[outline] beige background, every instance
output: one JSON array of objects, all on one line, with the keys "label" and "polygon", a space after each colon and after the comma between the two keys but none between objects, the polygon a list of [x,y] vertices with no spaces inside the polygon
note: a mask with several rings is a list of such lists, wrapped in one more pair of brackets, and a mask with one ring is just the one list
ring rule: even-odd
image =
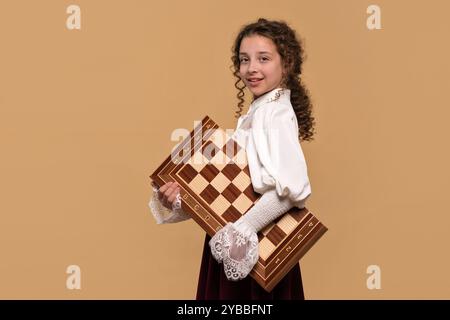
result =
[{"label": "beige background", "polygon": [[[147,206],[151,193],[149,176],[175,143],[169,139],[173,128],[192,128],[194,122],[207,114],[226,128],[234,128],[235,91],[230,70],[230,49],[239,27],[260,17],[286,20],[305,41],[304,79],[311,93],[317,125],[316,140],[302,144],[307,161],[313,192],[308,205],[331,230],[300,262],[307,299],[339,299],[450,298],[450,259],[448,255],[450,212],[448,203],[449,177],[448,162],[450,63],[448,1],[323,1],[223,1],[196,0],[188,1],[9,1],[0,4],[0,145],[1,149],[0,254],[0,298],[125,299],[190,299],[195,297],[204,233],[192,221],[162,226],[156,225]],[[382,30],[371,31],[366,28],[367,8],[371,3],[381,6]],[[81,31],[66,29],[66,7],[77,3],[81,8]],[[81,267],[81,290],[66,289],[66,268],[73,263]],[[381,290],[366,289],[366,268],[373,264],[381,266]]]}]

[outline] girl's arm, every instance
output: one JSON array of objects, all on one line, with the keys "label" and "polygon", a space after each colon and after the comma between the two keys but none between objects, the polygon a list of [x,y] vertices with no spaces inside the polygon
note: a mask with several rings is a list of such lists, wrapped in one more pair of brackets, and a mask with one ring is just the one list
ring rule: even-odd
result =
[{"label": "girl's arm", "polygon": [[308,177],[306,163],[298,138],[298,126],[295,114],[290,106],[278,104],[261,106],[256,112],[252,124],[252,133],[247,147],[252,184],[255,191],[263,194],[256,204],[244,215],[234,223],[230,223],[216,233],[209,243],[213,255],[217,261],[223,262],[226,276],[230,280],[239,280],[245,278],[250,272],[258,260],[258,240],[257,233],[271,222],[295,206],[303,209],[306,199],[311,195],[311,188]]},{"label": "girl's arm", "polygon": [[229,223],[223,228],[216,233],[209,243],[214,258],[219,262],[223,262],[226,276],[230,280],[236,281],[246,277],[250,272],[258,260],[259,256],[257,233],[274,220],[285,213],[295,205],[288,197],[281,198],[274,189],[265,192],[254,206],[243,216],[233,223]]},{"label": "girl's arm", "polygon": [[[262,170],[250,170],[252,178],[252,182],[255,191],[262,194],[267,190],[271,188],[276,188],[278,195],[282,197],[287,196],[294,202],[297,207],[302,208],[305,204],[305,200],[311,193],[311,189],[306,162],[298,135],[299,134],[297,119],[292,107],[275,103],[271,105],[266,105],[256,112],[252,125],[253,127],[250,142],[252,152],[248,156],[252,159],[251,164],[258,169],[262,166]],[[260,165],[253,165],[258,162]]]}]

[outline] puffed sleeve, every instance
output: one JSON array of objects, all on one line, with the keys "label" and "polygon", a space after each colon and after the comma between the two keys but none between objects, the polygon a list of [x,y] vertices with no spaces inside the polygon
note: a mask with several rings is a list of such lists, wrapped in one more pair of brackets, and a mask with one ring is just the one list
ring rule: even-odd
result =
[{"label": "puffed sleeve", "polygon": [[[275,187],[278,195],[282,197],[288,196],[297,207],[303,208],[306,199],[311,193],[311,188],[308,176],[306,162],[304,156],[298,137],[298,126],[297,119],[292,106],[278,103],[270,103],[257,110],[252,125],[252,136],[258,159],[262,166],[259,177],[259,181],[252,181],[256,192],[263,192],[271,188]],[[256,180],[259,175],[255,175]]]}]

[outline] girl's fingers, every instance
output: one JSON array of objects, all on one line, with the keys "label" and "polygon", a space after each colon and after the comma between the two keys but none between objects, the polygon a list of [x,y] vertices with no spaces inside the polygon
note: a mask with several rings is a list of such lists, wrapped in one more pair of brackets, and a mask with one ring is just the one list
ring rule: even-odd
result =
[{"label": "girl's fingers", "polygon": [[[166,191],[164,192],[163,197],[163,203],[167,208],[171,208],[172,207],[172,203],[174,200],[176,196],[176,192],[178,184],[176,183],[172,183]],[[175,193],[175,195],[173,196],[171,195]]]},{"label": "girl's fingers", "polygon": [[169,182],[165,184],[159,189],[161,193],[164,193],[172,184],[172,182]]},{"label": "girl's fingers", "polygon": [[176,198],[176,197],[180,190],[181,189],[177,188],[173,190],[173,191],[168,198],[168,202],[172,205]]},{"label": "girl's fingers", "polygon": [[171,182],[164,184],[159,190],[158,194],[158,198],[164,205],[165,198],[164,200],[164,195],[166,191],[170,186],[173,183]]},{"label": "girl's fingers", "polygon": [[168,182],[162,186],[158,191],[157,195],[158,199],[165,208],[171,209],[173,203],[176,198],[177,195],[180,191],[179,184],[176,182]]},{"label": "girl's fingers", "polygon": [[167,197],[171,195],[170,194],[178,187],[178,184],[177,183],[173,183],[165,192],[165,194]]},{"label": "girl's fingers", "polygon": [[161,202],[165,202],[167,201],[167,197],[169,196],[171,192],[170,188],[175,188],[177,184],[172,182],[169,182],[165,184],[159,189],[158,198]]}]

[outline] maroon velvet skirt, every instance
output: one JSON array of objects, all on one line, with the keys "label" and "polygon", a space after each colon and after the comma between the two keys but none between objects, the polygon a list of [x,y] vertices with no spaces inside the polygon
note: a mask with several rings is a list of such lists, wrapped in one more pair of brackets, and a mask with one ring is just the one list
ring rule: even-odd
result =
[{"label": "maroon velvet skirt", "polygon": [[304,300],[304,294],[300,268],[298,264],[288,272],[284,278],[276,285],[270,293],[266,292],[251,276],[249,276],[239,281],[231,281],[227,279],[223,269],[223,265],[218,263],[214,258],[211,253],[209,245],[210,236],[206,234],[204,243],[202,261],[199,275],[196,299],[199,300]]}]

